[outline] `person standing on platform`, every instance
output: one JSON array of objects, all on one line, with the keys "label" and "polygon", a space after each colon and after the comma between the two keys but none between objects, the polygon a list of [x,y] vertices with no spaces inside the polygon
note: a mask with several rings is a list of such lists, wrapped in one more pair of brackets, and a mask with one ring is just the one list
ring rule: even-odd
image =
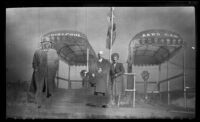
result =
[{"label": "person standing on platform", "polygon": [[112,60],[111,73],[112,91],[112,98],[111,98],[114,103],[117,104],[118,108],[120,104],[121,93],[122,95],[124,88],[123,79],[123,75],[125,71],[123,65],[123,64],[118,62],[119,58],[119,54],[117,53],[113,53],[111,56]]},{"label": "person standing on platform", "polygon": [[49,37],[46,37],[42,43],[44,43],[45,46],[46,44],[47,56],[47,96],[48,98],[53,95],[53,93],[56,87],[55,80],[56,74],[58,70],[59,60],[57,52],[53,47],[53,43],[51,42],[50,41]]},{"label": "person standing on platform", "polygon": [[33,59],[32,65],[34,72],[33,70],[32,80],[30,85],[29,92],[30,93],[34,94],[37,105],[38,103],[38,108],[40,108],[42,103],[42,101],[43,93],[42,93],[45,88],[46,90],[47,74],[47,52],[45,48],[45,45],[41,45],[41,48],[36,50],[34,54]]},{"label": "person standing on platform", "polygon": [[42,104],[43,92],[45,92],[45,95],[48,99],[53,93],[54,88],[55,90],[55,79],[56,73],[58,69],[58,55],[56,51],[52,47],[52,45],[49,39],[50,38],[44,38],[44,39],[41,43],[41,48],[36,50],[34,54],[33,61],[32,66],[33,64],[33,69],[34,69],[32,77],[31,85],[30,85],[28,97],[31,95],[29,94],[34,94],[36,102],[37,102],[38,106],[38,108],[40,108]]},{"label": "person standing on platform", "polygon": [[107,106],[109,99],[107,82],[109,81],[108,77],[109,79],[111,65],[109,61],[108,60],[103,58],[102,55],[103,55],[103,51],[99,51],[97,55],[98,55],[98,60],[96,61],[97,71],[96,70],[93,74],[92,72],[92,77],[94,77],[95,85],[94,91],[94,95],[95,96],[91,97],[92,102],[91,100],[90,103],[87,104],[90,105],[100,107],[107,107]]},{"label": "person standing on platform", "polygon": [[108,89],[107,88],[107,83],[110,69],[110,65],[111,65],[108,60],[107,60],[102,57],[103,53],[103,51],[99,51],[98,53],[98,57],[97,66],[98,70],[96,74],[96,84],[95,93],[94,93],[95,95],[102,94],[104,97],[105,95],[106,94]]}]

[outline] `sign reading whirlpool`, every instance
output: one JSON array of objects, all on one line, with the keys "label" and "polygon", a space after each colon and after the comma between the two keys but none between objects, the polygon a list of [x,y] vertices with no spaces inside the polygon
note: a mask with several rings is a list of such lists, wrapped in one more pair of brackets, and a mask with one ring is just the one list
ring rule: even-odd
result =
[{"label": "sign reading whirlpool", "polygon": [[42,42],[50,42],[48,41],[52,42],[52,40],[57,39],[55,40],[59,40],[63,38],[64,37],[70,37],[68,36],[73,37],[82,37],[84,36],[78,33],[72,33],[66,32],[62,32],[60,33],[51,33],[47,34],[42,37]]},{"label": "sign reading whirlpool", "polygon": [[72,36],[81,37],[81,35],[77,33],[57,33],[48,35],[49,36]]}]

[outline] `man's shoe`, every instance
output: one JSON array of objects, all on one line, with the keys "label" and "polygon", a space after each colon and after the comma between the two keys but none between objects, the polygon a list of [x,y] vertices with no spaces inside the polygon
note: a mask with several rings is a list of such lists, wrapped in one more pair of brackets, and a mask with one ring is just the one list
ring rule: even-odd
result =
[{"label": "man's shoe", "polygon": [[52,95],[51,94],[47,94],[47,98],[51,97]]},{"label": "man's shoe", "polygon": [[94,92],[94,95],[98,95],[98,93],[96,92]]},{"label": "man's shoe", "polygon": [[38,105],[38,109],[42,108],[41,107],[41,105]]},{"label": "man's shoe", "polygon": [[103,108],[107,108],[109,106],[105,105],[102,105]]}]

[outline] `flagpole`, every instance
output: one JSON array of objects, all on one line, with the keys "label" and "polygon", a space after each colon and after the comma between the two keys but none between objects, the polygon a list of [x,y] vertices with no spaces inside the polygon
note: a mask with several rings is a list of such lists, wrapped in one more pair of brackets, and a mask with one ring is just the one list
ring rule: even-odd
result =
[{"label": "flagpole", "polygon": [[[111,7],[111,38],[109,39],[111,39],[110,43],[109,54],[109,60],[111,64],[112,62],[111,56],[112,50],[112,45],[113,31],[113,11],[114,7]],[[110,88],[112,89],[111,92],[111,104],[113,100],[113,91],[112,90],[114,89]],[[109,81],[107,76],[107,90],[109,86],[108,80]]]},{"label": "flagpole", "polygon": [[112,49],[112,45],[113,31],[113,13],[114,7],[111,7],[111,36],[110,40],[111,38],[110,45],[109,55],[110,53],[109,57],[111,63],[111,57]]}]

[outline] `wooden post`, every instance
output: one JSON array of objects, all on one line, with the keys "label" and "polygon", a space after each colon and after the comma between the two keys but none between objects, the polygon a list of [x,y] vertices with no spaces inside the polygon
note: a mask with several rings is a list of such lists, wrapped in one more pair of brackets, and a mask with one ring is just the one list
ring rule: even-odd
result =
[{"label": "wooden post", "polygon": [[71,85],[70,76],[70,66],[69,64],[68,76],[68,81],[69,79],[68,84],[68,88],[71,89]]}]

